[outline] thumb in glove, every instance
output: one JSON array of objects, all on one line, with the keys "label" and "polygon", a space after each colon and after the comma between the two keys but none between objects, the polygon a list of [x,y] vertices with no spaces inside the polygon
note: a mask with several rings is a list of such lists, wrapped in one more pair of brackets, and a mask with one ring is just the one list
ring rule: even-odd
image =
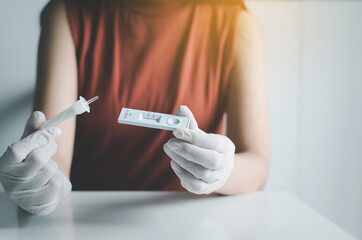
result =
[{"label": "thumb in glove", "polygon": [[45,115],[42,112],[38,111],[34,111],[31,115],[27,121],[23,134],[21,138],[22,139],[29,135],[30,134],[40,129],[42,122],[43,124],[46,120],[46,119]]}]

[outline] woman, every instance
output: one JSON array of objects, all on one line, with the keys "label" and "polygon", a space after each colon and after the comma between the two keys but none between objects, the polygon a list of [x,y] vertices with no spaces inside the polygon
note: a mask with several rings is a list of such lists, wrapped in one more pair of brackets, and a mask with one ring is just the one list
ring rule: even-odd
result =
[{"label": "woman", "polygon": [[[43,215],[52,212],[63,198],[70,192],[71,186],[76,190],[186,190],[198,194],[238,194],[261,189],[266,181],[269,169],[269,134],[266,99],[264,55],[261,28],[257,22],[246,10],[242,2],[230,0],[225,1],[199,0],[88,0],[70,1],[54,0],[49,3],[42,14],[42,32],[39,45],[38,64],[38,78],[34,112],[28,121],[22,140],[12,145],[0,160],[1,180],[8,195],[22,208],[34,214]],[[191,118],[190,129],[171,132],[118,124],[117,118],[122,107],[182,115]],[[68,120],[57,127],[39,130],[40,124],[72,104],[79,95],[88,98],[98,94],[101,100],[93,104],[91,114],[84,114],[76,119]],[[227,136],[222,135],[224,112],[227,116]]]}]

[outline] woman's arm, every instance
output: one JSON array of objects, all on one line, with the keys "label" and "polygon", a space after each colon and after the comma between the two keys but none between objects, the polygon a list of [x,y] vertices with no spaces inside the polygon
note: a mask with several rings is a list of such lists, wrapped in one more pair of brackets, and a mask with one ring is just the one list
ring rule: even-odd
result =
[{"label": "woman's arm", "polygon": [[239,16],[237,24],[236,49],[236,63],[231,82],[228,95],[227,120],[227,136],[235,143],[236,153],[234,159],[234,168],[227,182],[217,192],[223,194],[235,194],[248,192],[261,189],[265,185],[269,170],[269,160],[270,148],[268,114],[266,92],[266,79],[265,58],[263,37],[261,28],[257,21],[246,11],[242,11]]},{"label": "woman's arm", "polygon": [[[42,111],[48,119],[54,116],[74,103],[77,99],[77,66],[76,61],[75,48],[67,18],[66,12],[64,4],[61,0],[56,0],[51,2],[44,12],[41,23],[42,29],[39,44],[38,58],[37,81],[34,108],[36,110]],[[62,134],[57,141],[58,148],[56,153],[53,158],[57,163],[63,174],[69,178],[70,174],[70,170],[73,153],[76,122],[75,117],[62,123],[58,127],[62,129]]]}]

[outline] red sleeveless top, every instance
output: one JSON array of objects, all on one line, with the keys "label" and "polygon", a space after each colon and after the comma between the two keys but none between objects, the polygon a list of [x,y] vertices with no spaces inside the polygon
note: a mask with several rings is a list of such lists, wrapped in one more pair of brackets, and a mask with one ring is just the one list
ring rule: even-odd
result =
[{"label": "red sleeveless top", "polygon": [[170,160],[163,150],[163,145],[172,136],[172,132],[127,125],[118,124],[117,120],[122,107],[165,113],[174,114],[179,105],[187,105],[193,113],[201,129],[207,132],[222,133],[222,120],[226,105],[226,96],[230,74],[234,61],[234,43],[236,18],[245,5],[240,1],[226,0],[222,1],[178,0],[65,0],[67,14],[76,49],[78,69],[78,94],[88,99],[97,95],[101,98],[91,105],[91,113],[78,116],[77,120],[74,153],[71,170],[71,181],[75,190],[184,190],[170,166]]}]

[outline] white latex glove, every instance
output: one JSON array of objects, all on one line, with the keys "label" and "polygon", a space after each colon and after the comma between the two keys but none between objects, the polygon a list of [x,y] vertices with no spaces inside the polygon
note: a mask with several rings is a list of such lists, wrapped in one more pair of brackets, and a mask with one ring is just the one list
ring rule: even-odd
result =
[{"label": "white latex glove", "polygon": [[180,106],[177,110],[176,114],[182,116],[187,116],[191,120],[189,129],[176,129],[173,133],[176,138],[171,138],[164,146],[164,150],[168,156],[172,159],[170,164],[173,170],[180,179],[182,186],[190,192],[197,194],[209,194],[219,189],[224,185],[233,169],[234,161],[235,146],[229,138],[223,135],[207,133],[199,129],[196,121],[191,111],[185,106]]},{"label": "white latex glove", "polygon": [[34,112],[30,117],[27,122],[22,139],[8,147],[6,151],[0,159],[0,181],[3,186],[6,193],[18,206],[31,213],[37,215],[47,215],[54,211],[63,198],[71,192],[71,183],[58,169],[57,164],[50,158],[56,152],[57,146],[55,140],[61,133],[60,128],[54,127],[38,130],[41,124],[46,120],[44,114],[40,112]]}]

